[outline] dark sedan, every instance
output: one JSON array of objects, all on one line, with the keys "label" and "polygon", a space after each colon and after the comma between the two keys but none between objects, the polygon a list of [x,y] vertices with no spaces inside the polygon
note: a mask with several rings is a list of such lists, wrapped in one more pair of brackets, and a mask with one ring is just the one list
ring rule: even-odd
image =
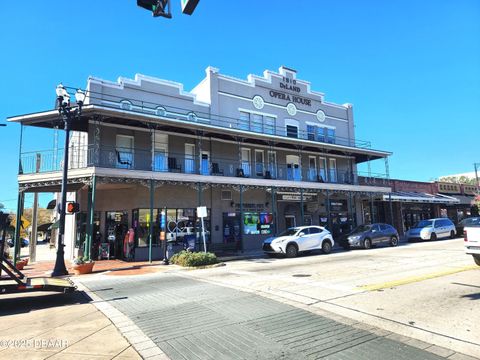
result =
[{"label": "dark sedan", "polygon": [[387,243],[391,246],[398,246],[399,236],[397,230],[390,225],[381,223],[375,223],[370,225],[361,225],[357,227],[340,241],[340,245],[345,249],[349,249],[351,247],[361,247],[368,249],[379,243]]},{"label": "dark sedan", "polygon": [[457,236],[462,236],[464,231],[464,227],[466,227],[471,224],[473,224],[479,221],[480,217],[471,217],[461,220],[456,226],[456,232]]}]

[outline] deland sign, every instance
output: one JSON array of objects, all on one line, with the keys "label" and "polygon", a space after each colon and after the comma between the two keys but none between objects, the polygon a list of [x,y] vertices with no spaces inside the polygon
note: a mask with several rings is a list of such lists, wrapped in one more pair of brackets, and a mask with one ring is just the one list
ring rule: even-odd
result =
[{"label": "deland sign", "polygon": [[[273,90],[269,90],[269,95],[273,98],[295,103],[302,104],[307,106],[311,106],[311,101],[310,99],[295,95],[281,92]],[[296,80],[283,77],[281,82],[279,84],[280,89],[290,90],[299,94],[301,90],[300,87],[296,86]]]}]

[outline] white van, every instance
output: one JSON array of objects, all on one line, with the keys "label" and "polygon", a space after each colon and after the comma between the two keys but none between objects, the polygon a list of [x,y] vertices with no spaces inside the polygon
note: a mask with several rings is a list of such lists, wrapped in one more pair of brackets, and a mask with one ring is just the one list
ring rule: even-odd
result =
[{"label": "white van", "polygon": [[415,224],[412,228],[407,231],[405,235],[408,241],[419,240],[431,240],[433,241],[439,238],[455,238],[456,232],[456,227],[450,219],[446,218],[437,218],[433,219],[422,220]]}]

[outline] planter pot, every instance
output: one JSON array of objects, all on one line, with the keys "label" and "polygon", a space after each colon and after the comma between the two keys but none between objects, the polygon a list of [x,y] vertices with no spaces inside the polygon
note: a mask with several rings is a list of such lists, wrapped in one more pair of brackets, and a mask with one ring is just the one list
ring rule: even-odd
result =
[{"label": "planter pot", "polygon": [[26,258],[24,259],[21,260],[25,263],[25,266],[28,265],[29,259],[30,258]]},{"label": "planter pot", "polygon": [[24,266],[25,266],[25,262],[21,261],[20,261],[16,263],[16,268],[19,270],[23,270]]},{"label": "planter pot", "polygon": [[95,262],[91,262],[89,263],[88,263],[76,265],[73,266],[73,270],[75,274],[75,275],[79,275],[84,274],[91,273],[93,269],[94,263]]}]

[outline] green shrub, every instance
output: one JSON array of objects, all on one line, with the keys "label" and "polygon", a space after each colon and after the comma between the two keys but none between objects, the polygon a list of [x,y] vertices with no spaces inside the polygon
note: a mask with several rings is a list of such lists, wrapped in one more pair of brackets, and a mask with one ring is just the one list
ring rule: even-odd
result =
[{"label": "green shrub", "polygon": [[209,265],[216,264],[218,261],[214,253],[192,252],[182,251],[171,257],[170,262],[174,264],[186,267],[193,267]]}]

